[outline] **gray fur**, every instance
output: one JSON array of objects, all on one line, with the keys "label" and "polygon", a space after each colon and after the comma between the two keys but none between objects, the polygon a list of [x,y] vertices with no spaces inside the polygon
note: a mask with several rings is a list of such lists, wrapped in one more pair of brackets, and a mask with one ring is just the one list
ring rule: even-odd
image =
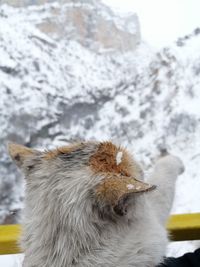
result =
[{"label": "gray fur", "polygon": [[[118,216],[102,209],[95,199],[94,188],[102,179],[102,175],[94,175],[87,164],[89,157],[96,150],[96,145],[91,145],[68,155],[61,155],[50,161],[43,159],[42,155],[31,156],[23,165],[26,175],[26,199],[25,203],[23,235],[21,243],[25,253],[23,267],[117,267],[155,267],[163,258],[168,240],[165,228],[165,222],[169,214],[174,194],[174,187],[177,176],[181,173],[183,166],[179,159],[170,155],[158,161],[149,181],[159,186],[156,191],[134,195],[130,200],[128,212],[125,216]],[[27,166],[33,166],[27,170]]]}]

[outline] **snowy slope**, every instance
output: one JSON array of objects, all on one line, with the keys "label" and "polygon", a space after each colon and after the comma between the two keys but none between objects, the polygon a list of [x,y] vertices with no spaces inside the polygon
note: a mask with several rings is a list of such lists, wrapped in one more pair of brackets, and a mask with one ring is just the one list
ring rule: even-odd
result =
[{"label": "snowy slope", "polygon": [[[199,123],[200,119],[200,36],[198,28],[192,35],[181,39],[170,47],[157,51],[143,43],[135,47],[139,40],[139,28],[136,20],[135,29],[132,34],[133,42],[132,48],[125,52],[123,45],[119,47],[115,43],[109,48],[104,46],[104,39],[100,39],[97,46],[92,46],[94,38],[87,37],[87,43],[79,38],[73,38],[71,32],[65,31],[65,35],[57,35],[45,30],[41,32],[37,26],[51,18],[53,10],[62,9],[58,4],[16,9],[6,6],[1,6],[0,11],[0,113],[0,162],[0,221],[7,219],[10,211],[22,208],[23,190],[23,184],[21,176],[9,159],[6,150],[6,144],[8,140],[21,143],[32,147],[49,148],[79,139],[95,139],[102,140],[111,139],[128,147],[141,162],[147,171],[153,164],[155,159],[163,148],[181,157],[187,169],[177,182],[176,196],[172,213],[193,212],[199,212],[200,208],[200,171],[197,167],[200,163],[200,141],[199,137],[200,129]],[[128,24],[122,26],[115,16],[115,26],[123,30],[118,32],[120,38],[129,29]],[[173,254],[173,247],[169,253]],[[194,247],[189,243],[190,248]]]}]

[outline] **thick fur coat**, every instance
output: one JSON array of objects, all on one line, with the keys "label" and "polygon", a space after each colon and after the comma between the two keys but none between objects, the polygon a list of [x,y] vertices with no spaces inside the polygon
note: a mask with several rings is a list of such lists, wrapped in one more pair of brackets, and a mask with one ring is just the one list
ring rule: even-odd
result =
[{"label": "thick fur coat", "polygon": [[25,174],[26,180],[26,194],[24,215],[23,232],[21,244],[25,254],[23,267],[146,267],[154,267],[162,261],[168,241],[165,225],[173,200],[176,177],[183,171],[183,166],[180,160],[176,157],[169,155],[158,160],[152,174],[147,181],[143,182],[143,172],[138,164],[124,148],[116,146],[110,142],[84,142],[48,151],[42,152],[15,144],[9,144],[9,152],[12,158]]}]

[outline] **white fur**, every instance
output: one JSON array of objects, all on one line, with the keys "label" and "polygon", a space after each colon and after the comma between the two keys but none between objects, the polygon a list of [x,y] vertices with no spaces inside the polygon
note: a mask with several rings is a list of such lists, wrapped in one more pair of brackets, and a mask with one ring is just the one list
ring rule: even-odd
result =
[{"label": "white fur", "polygon": [[121,163],[123,155],[123,153],[124,152],[121,151],[117,152],[116,159],[117,166],[118,165]]}]

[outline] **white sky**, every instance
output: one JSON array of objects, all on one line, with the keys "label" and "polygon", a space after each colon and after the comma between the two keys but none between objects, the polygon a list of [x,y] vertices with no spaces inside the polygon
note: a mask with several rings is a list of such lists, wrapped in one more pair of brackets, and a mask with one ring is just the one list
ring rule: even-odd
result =
[{"label": "white sky", "polygon": [[140,21],[142,38],[150,44],[157,47],[161,47],[171,43],[180,37],[192,32],[196,27],[200,26],[200,0],[103,0],[108,5],[114,6],[122,11],[132,11],[137,13]]}]

